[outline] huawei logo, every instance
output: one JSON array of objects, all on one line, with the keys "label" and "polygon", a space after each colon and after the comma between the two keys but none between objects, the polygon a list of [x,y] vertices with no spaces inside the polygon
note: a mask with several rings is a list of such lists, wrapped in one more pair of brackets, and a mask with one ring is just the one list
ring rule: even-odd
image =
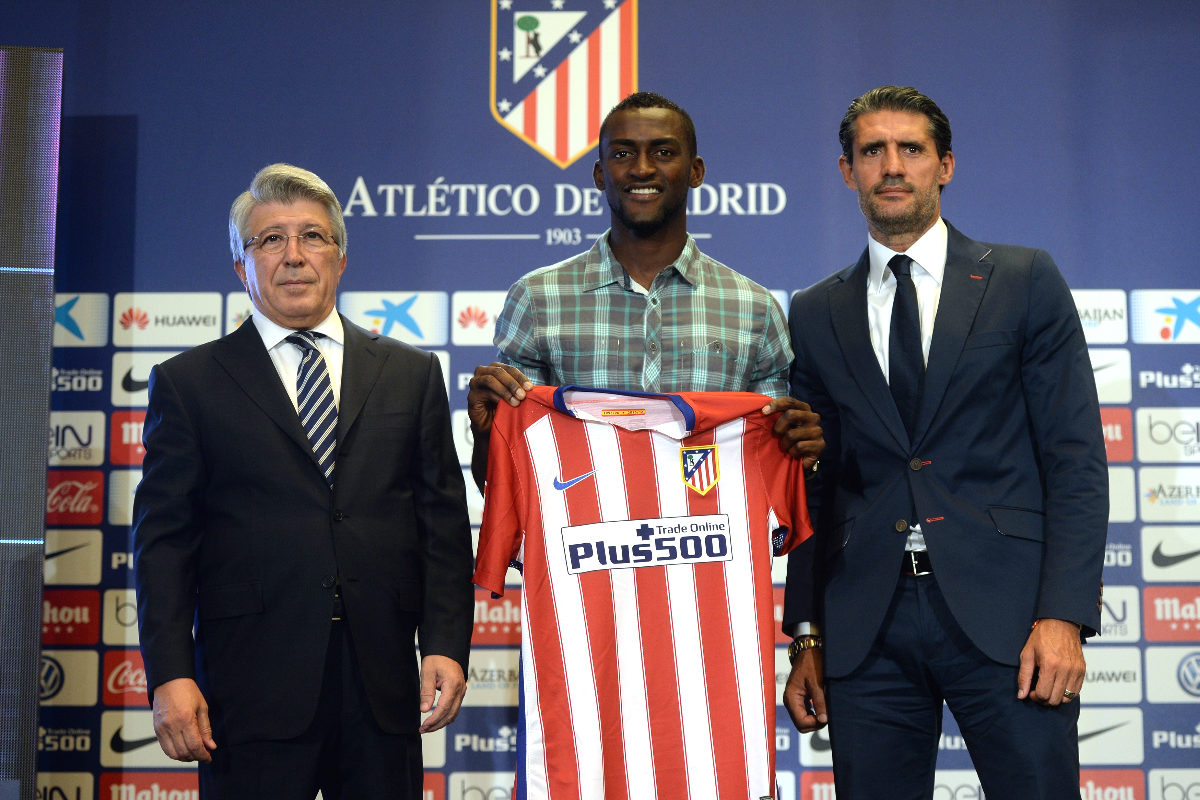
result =
[{"label": "huawei logo", "polygon": [[457,321],[460,327],[465,328],[477,328],[482,329],[488,324],[489,318],[486,311],[476,306],[468,306],[459,313]]},{"label": "huawei logo", "polygon": [[119,321],[122,328],[128,330],[134,327],[140,330],[144,330],[149,325],[150,319],[146,312],[136,307],[132,307],[124,311],[121,315]]}]

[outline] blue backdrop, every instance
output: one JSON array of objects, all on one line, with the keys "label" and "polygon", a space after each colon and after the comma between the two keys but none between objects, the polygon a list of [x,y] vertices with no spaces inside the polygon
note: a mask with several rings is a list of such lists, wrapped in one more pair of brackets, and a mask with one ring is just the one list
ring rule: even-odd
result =
[{"label": "blue backdrop", "polygon": [[[690,226],[702,249],[776,291],[781,299],[855,259],[867,240],[861,214],[836,169],[838,121],[851,98],[880,83],[912,84],[938,101],[953,123],[956,173],[942,200],[945,216],[972,238],[1039,246],[1051,252],[1077,295],[1100,384],[1112,464],[1113,512],[1106,575],[1106,635],[1091,648],[1081,730],[1085,797],[1178,798],[1200,791],[1200,563],[1200,298],[1193,242],[1200,225],[1200,163],[1191,152],[1200,126],[1200,22],[1190,4],[1169,1],[1014,4],[975,2],[729,4],[708,0],[524,0],[336,3],[295,1],[185,3],[44,1],[9,4],[4,13],[3,44],[62,47],[65,55],[58,231],[55,378],[50,448],[40,790],[45,798],[134,797],[126,791],[191,791],[195,777],[164,760],[153,743],[131,614],[128,507],[140,460],[137,443],[150,364],[236,326],[250,308],[232,271],[225,225],[230,203],[260,167],[275,160],[300,164],[325,177],[348,209],[349,256],[339,306],[357,322],[440,352],[464,450],[464,376],[493,357],[489,328],[508,285],[523,272],[585,249],[606,226],[607,210],[591,188],[593,155],[568,142],[564,168],[546,153],[547,126],[589,118],[585,61],[570,61],[575,83],[552,84],[592,29],[622,14],[626,29],[606,29],[596,105],[624,86],[662,92],[690,110],[708,168],[707,188],[693,194]],[[469,704],[448,731],[427,741],[428,791],[435,799],[506,798],[515,720],[513,607],[481,597]],[[797,736],[781,707],[778,725],[780,797],[830,798],[827,739]],[[956,728],[948,723],[939,766],[939,797],[981,797]],[[514,26],[521,13],[543,20],[545,52],[535,59]],[[539,111],[503,120],[536,90]]]}]

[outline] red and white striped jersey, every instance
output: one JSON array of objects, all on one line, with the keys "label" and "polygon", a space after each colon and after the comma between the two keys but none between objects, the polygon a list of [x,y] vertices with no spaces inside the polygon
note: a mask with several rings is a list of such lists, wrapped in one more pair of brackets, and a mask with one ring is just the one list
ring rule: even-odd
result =
[{"label": "red and white striped jersey", "polygon": [[776,417],[759,413],[770,398],[752,393],[690,393],[655,395],[537,386],[517,408],[500,403],[491,433],[486,499],[474,582],[499,596],[510,562],[522,566],[522,682],[518,739],[517,797],[533,799],[758,798],[774,796],[774,627],[770,560],[811,535],[801,463],[784,453],[771,429]]}]

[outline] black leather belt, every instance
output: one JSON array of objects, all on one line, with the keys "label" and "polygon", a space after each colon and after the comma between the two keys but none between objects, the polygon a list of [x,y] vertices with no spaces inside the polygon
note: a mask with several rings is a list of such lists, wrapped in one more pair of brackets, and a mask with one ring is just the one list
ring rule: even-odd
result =
[{"label": "black leather belt", "polygon": [[932,568],[928,552],[925,550],[917,551],[905,551],[902,563],[902,574],[909,576],[920,576],[932,574]]}]

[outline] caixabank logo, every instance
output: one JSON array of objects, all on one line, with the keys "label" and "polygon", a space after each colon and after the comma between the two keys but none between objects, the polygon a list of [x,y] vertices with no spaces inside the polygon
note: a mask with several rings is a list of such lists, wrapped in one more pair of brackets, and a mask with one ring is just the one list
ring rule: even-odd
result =
[{"label": "caixabank logo", "polygon": [[339,298],[339,309],[353,322],[375,333],[421,347],[440,346],[447,344],[449,336],[449,298],[446,292],[424,291],[369,292],[353,291],[342,293]]},{"label": "caixabank logo", "polygon": [[1186,290],[1134,290],[1130,295],[1133,338],[1134,342],[1144,344],[1200,344],[1200,290]]},{"label": "caixabank logo", "polygon": [[55,295],[53,347],[102,347],[108,343],[108,295],[103,293],[72,293]]},{"label": "caixabank logo", "polygon": [[517,0],[493,0],[491,7],[492,27],[491,48],[490,111],[498,123],[560,167],[566,168],[596,146],[600,124],[608,110],[637,88],[637,0],[550,0],[548,10],[545,2],[527,3]]}]

